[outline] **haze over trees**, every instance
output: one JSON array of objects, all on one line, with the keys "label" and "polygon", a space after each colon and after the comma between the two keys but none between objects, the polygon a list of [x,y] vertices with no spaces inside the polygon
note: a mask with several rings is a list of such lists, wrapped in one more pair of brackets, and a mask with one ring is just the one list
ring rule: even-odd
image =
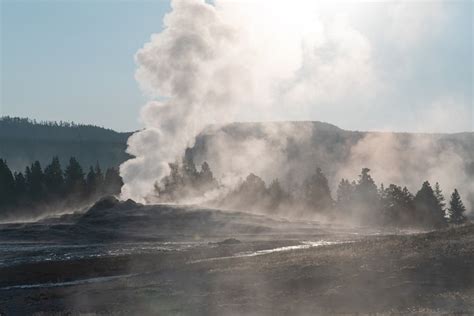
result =
[{"label": "haze over trees", "polygon": [[[206,161],[198,169],[189,155],[180,162],[170,163],[170,174],[155,184],[155,195],[149,198],[154,202],[182,202],[205,201],[206,205],[246,211],[254,211],[266,214],[292,216],[307,218],[324,218],[329,220],[356,223],[362,225],[378,225],[396,227],[419,227],[433,229],[443,228],[449,224],[462,224],[466,222],[466,209],[457,190],[452,193],[447,210],[444,196],[437,182],[433,188],[427,180],[414,195],[405,187],[391,184],[386,187],[382,184],[378,190],[369,168],[363,168],[356,182],[341,178],[334,200],[328,180],[323,171],[318,168],[298,185],[289,190],[282,185],[278,179],[274,179],[268,186],[263,179],[252,173],[231,189],[224,187],[214,176],[210,166]],[[102,196],[118,194],[123,184],[117,169],[109,167],[104,174],[98,164],[85,170],[73,156],[63,170],[59,157],[54,157],[44,169],[37,160],[27,167],[24,172],[12,172],[4,159],[0,159],[0,218],[40,215],[44,209],[49,209],[59,206],[63,208],[91,203]]]},{"label": "haze over trees", "polygon": [[182,162],[169,163],[170,170],[170,174],[162,179],[160,183],[155,183],[155,191],[161,202],[173,202],[183,198],[193,198],[202,197],[205,193],[217,188],[217,182],[207,162],[204,162],[201,166],[200,170],[198,171],[187,150]]},{"label": "haze over trees", "polygon": [[318,210],[327,211],[331,209],[334,203],[333,199],[332,199],[328,181],[326,177],[320,168],[316,168],[316,172],[304,181],[302,190],[304,202],[308,207],[313,208]]},{"label": "haze over trees", "polygon": [[24,172],[12,172],[4,159],[0,159],[0,219],[31,217],[42,215],[57,208],[61,211],[68,208],[84,206],[104,195],[113,195],[119,193],[123,183],[116,168],[108,168],[104,175],[99,165],[90,168],[86,176],[81,166],[74,157],[70,158],[69,162],[63,172],[61,164],[58,157],[54,157],[51,161],[43,170],[39,161],[35,161],[31,165],[26,167]]},{"label": "haze over trees", "polygon": [[[382,184],[378,190],[373,178],[371,177],[369,168],[362,169],[357,181],[351,182],[347,179],[341,179],[334,200],[326,176],[320,168],[315,168],[315,172],[302,180],[300,185],[288,190],[281,185],[279,180],[275,179],[267,186],[264,180],[252,173],[242,180],[232,190],[219,186],[218,182],[211,176],[206,178],[207,188],[218,193],[215,198],[205,200],[207,205],[224,208],[247,211],[256,211],[264,214],[293,216],[305,218],[325,218],[329,220],[354,223],[362,225],[376,225],[392,227],[412,227],[434,229],[446,227],[448,223],[459,224],[466,223],[465,208],[456,189],[452,195],[448,213],[445,212],[444,196],[437,182],[433,189],[427,180],[414,195],[406,188],[392,183],[386,188]],[[156,192],[155,201],[177,202],[191,198],[195,198],[209,191],[198,189],[203,169],[208,174],[212,175],[208,164],[201,168],[201,172],[197,171],[192,160],[186,159],[181,163],[170,164],[171,172],[160,183],[155,185]]]},{"label": "haze over trees", "polygon": [[[321,168],[326,177],[332,180],[337,179],[340,169],[349,163],[356,169],[365,165],[377,170],[391,162],[384,159],[376,159],[351,162],[349,158],[355,148],[357,152],[367,153],[364,146],[374,144],[369,140],[380,139],[385,143],[392,143],[394,147],[386,146],[388,150],[394,149],[391,161],[409,161],[400,171],[401,178],[408,179],[402,184],[414,189],[419,183],[412,175],[416,173],[427,179],[427,171],[437,167],[441,171],[440,180],[448,175],[459,178],[458,187],[467,206],[474,205],[474,191],[466,186],[466,182],[474,176],[474,133],[439,134],[387,133],[348,131],[327,123],[319,122],[268,122],[266,123],[233,123],[206,129],[196,138],[196,142],[190,152],[198,168],[204,161],[208,162],[215,174],[230,171],[241,175],[243,170],[230,170],[229,163],[234,156],[241,160],[245,157],[245,145],[249,140],[264,144],[265,151],[274,151],[278,156],[274,158],[277,163],[270,169],[264,170],[268,164],[262,162],[247,170],[266,179],[278,178],[281,184],[290,181],[301,184],[307,174],[307,170],[314,171],[317,166]],[[24,167],[38,160],[43,168],[50,163],[53,156],[57,156],[62,166],[68,165],[70,157],[74,157],[84,168],[83,172],[87,174],[89,166],[95,166],[97,160],[103,169],[117,167],[131,156],[125,153],[127,140],[131,133],[118,133],[112,130],[96,126],[61,122],[41,122],[20,118],[2,117],[0,121],[0,157],[6,160],[12,172],[24,172]],[[425,163],[409,157],[425,157],[434,157]],[[443,170],[451,170],[450,161],[456,162],[455,175]],[[378,181],[394,182],[379,178]],[[454,156],[454,160],[445,158]],[[338,199],[335,193],[332,199]],[[279,161],[285,162],[282,166]],[[422,146],[417,146],[421,142]]]},{"label": "haze over trees", "polygon": [[[309,122],[261,122],[233,123],[209,127],[198,136],[192,150],[195,163],[207,161],[215,174],[237,173],[244,176],[251,172],[263,178],[269,183],[274,177],[286,185],[290,183],[288,190],[292,190],[319,167],[334,186],[330,185],[333,192],[333,199],[337,199],[336,188],[341,176],[365,166],[378,171],[377,186],[382,182],[387,186],[392,183],[410,188],[413,192],[421,186],[421,179],[431,179],[434,170],[441,185],[446,185],[443,179],[456,179],[456,184],[466,206],[474,205],[474,190],[471,184],[474,177],[474,133],[432,134],[350,131],[327,123],[313,121]],[[257,161],[247,160],[247,157],[256,157]],[[446,201],[452,192],[445,192]],[[242,168],[242,161],[249,165]],[[359,179],[354,176],[350,181]],[[436,181],[432,181],[433,189]]]},{"label": "haze over trees", "polygon": [[[363,169],[356,180],[341,179],[336,192],[331,192],[328,179],[334,179],[337,167],[344,164],[350,149],[372,133],[346,131],[329,124],[318,122],[289,122],[267,124],[255,123],[238,123],[226,125],[212,132],[206,132],[199,136],[194,147],[187,150],[184,159],[170,164],[171,173],[155,184],[155,196],[150,196],[148,201],[194,203],[205,201],[212,206],[243,210],[249,210],[271,214],[309,217],[316,216],[337,220],[379,225],[443,227],[448,216],[450,223],[463,223],[467,212],[458,192],[447,202],[438,184],[424,183],[418,192],[411,192],[405,187],[394,184],[377,188],[368,168]],[[38,212],[33,205],[50,205],[65,201],[81,201],[96,198],[95,192],[108,193],[105,179],[114,179],[115,183],[120,183],[121,179],[114,167],[129,157],[124,152],[129,133],[121,133],[95,126],[58,122],[38,122],[26,119],[5,117],[0,119],[0,155],[3,159],[0,165],[0,215],[28,209]],[[212,150],[212,143],[238,144],[250,138],[267,137],[266,126],[283,134],[286,126],[291,130],[302,129],[308,132],[307,142],[300,143],[290,135],[281,134],[288,140],[282,154],[288,154],[286,161],[296,164],[304,164],[301,169],[314,171],[303,174],[298,172],[293,165],[281,169],[290,172],[295,181],[287,188],[285,174],[280,174],[277,167],[274,180],[267,173],[264,179],[271,179],[267,185],[257,170],[236,183],[223,185],[215,176],[206,157],[219,155],[220,151]],[[458,149],[460,156],[472,152],[471,133],[450,135],[427,135],[436,148],[452,147]],[[469,156],[464,156],[465,174],[470,175],[474,174],[474,164]],[[410,144],[411,134],[392,134],[399,144]],[[468,192],[464,198],[472,205],[473,198]],[[110,170],[102,171],[97,162],[106,167]],[[120,188],[116,186],[110,193],[118,192]],[[201,162],[197,167],[194,163],[194,159]],[[220,152],[234,153],[226,149]],[[27,166],[24,170],[25,161],[29,161]],[[69,153],[78,152],[77,156]]]}]

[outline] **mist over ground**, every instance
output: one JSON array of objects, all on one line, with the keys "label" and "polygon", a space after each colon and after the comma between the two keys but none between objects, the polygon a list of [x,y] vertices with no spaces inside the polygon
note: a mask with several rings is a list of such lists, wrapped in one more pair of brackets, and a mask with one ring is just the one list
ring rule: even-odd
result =
[{"label": "mist over ground", "polygon": [[147,315],[166,314],[205,315],[330,315],[366,313],[422,315],[459,313],[470,314],[473,310],[474,229],[472,224],[426,233],[418,231],[387,231],[366,227],[358,229],[307,221],[291,221],[249,214],[194,207],[138,204],[132,201],[121,202],[111,197],[100,201],[87,211],[31,223],[0,225],[0,312],[8,314],[62,314]]}]

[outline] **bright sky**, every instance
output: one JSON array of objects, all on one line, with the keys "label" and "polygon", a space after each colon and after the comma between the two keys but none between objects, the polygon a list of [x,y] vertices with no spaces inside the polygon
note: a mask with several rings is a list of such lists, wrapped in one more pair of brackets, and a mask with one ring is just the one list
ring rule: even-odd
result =
[{"label": "bright sky", "polygon": [[[134,78],[136,67],[133,54],[149,40],[151,34],[162,30],[164,14],[170,10],[169,1],[113,1],[109,0],[49,1],[30,1],[1,0],[1,92],[0,115],[20,116],[46,120],[60,120],[96,124],[122,131],[140,129],[139,110],[146,101]],[[317,120],[326,121],[347,129],[370,130],[379,129],[403,131],[439,131],[452,132],[473,130],[473,5],[471,1],[419,2],[413,4],[381,1],[377,3],[361,3],[342,9],[350,25],[364,37],[370,45],[371,59],[377,74],[376,81],[383,83],[383,91],[367,100],[354,100],[354,104],[368,102],[372,104],[359,104],[360,108],[344,111],[345,104],[337,106],[320,104],[316,107],[305,106],[291,112],[277,111],[270,119]],[[340,11],[336,5],[322,13],[329,16]]]}]

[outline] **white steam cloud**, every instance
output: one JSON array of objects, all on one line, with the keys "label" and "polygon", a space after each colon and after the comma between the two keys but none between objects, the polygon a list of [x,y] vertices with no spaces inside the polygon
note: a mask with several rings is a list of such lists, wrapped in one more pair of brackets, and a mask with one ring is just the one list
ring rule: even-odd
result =
[{"label": "white steam cloud", "polygon": [[209,124],[226,122],[238,119],[265,120],[268,112],[300,112],[298,106],[310,102],[332,104],[339,104],[356,96],[360,99],[375,89],[377,80],[373,69],[370,44],[362,34],[349,26],[344,16],[336,16],[332,19],[323,19],[318,14],[320,5],[312,1],[299,1],[289,4],[285,1],[255,1],[241,2],[217,0],[211,5],[202,0],[172,0],[172,12],[166,15],[164,22],[165,29],[161,33],[152,35],[150,42],[136,53],[138,67],[136,78],[142,88],[152,99],[141,111],[141,117],[146,129],[134,134],[128,141],[128,153],[136,157],[121,165],[121,174],[124,180],[122,196],[142,201],[153,189],[153,183],[169,172],[168,164],[182,156],[186,147],[193,145],[195,136]]}]

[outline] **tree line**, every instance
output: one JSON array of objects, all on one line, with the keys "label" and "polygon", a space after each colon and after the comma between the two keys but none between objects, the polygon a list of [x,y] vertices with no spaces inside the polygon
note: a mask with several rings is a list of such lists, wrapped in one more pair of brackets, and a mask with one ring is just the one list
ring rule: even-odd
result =
[{"label": "tree line", "polygon": [[10,124],[15,125],[19,124],[28,125],[40,125],[54,127],[90,127],[97,127],[97,126],[89,124],[78,124],[74,122],[70,122],[60,121],[59,122],[55,121],[39,120],[26,118],[16,117],[5,116],[0,118],[1,121],[6,124]]},{"label": "tree line", "polygon": [[[398,227],[442,228],[449,224],[462,224],[466,222],[466,209],[457,190],[453,191],[447,204],[438,182],[433,187],[427,180],[414,195],[407,188],[394,184],[377,186],[370,174],[370,169],[363,168],[357,180],[342,179],[338,186],[335,198],[333,198],[327,177],[319,167],[299,184],[286,188],[276,178],[268,186],[264,180],[252,173],[242,180],[232,189],[224,188],[215,178],[209,164],[205,162],[197,169],[190,155],[185,155],[182,162],[170,163],[170,174],[155,184],[155,194],[152,201],[169,202],[180,202],[201,197],[214,190],[221,193],[206,201],[207,205],[242,210],[250,210],[277,215],[288,215],[304,217],[320,216],[333,220]],[[64,171],[57,156],[43,169],[38,160],[26,167],[24,172],[12,172],[4,159],[0,159],[0,218],[30,216],[39,215],[49,209],[81,206],[92,202],[104,195],[114,195],[119,193],[123,182],[116,168],[108,168],[104,174],[98,163],[86,172],[73,156]]]},{"label": "tree line", "polygon": [[130,135],[129,133],[120,133],[111,129],[89,124],[78,124],[73,122],[55,121],[39,121],[26,118],[4,116],[0,118],[0,134],[2,139],[40,139],[64,141],[79,140],[79,141],[112,142],[125,142]]},{"label": "tree line", "polygon": [[40,215],[55,207],[74,207],[88,204],[101,196],[119,194],[123,183],[117,168],[109,168],[103,173],[98,163],[86,172],[75,158],[71,157],[67,166],[63,170],[58,157],[53,157],[51,163],[43,168],[39,161],[35,161],[22,172],[11,172],[6,160],[0,158],[0,218],[34,216]]},{"label": "tree line", "polygon": [[[356,180],[341,179],[334,199],[330,189],[328,179],[320,168],[316,168],[315,172],[302,181],[299,185],[295,185],[290,188],[284,188],[278,179],[274,180],[267,186],[264,180],[254,174],[249,175],[237,185],[234,189],[206,203],[210,205],[240,210],[251,210],[266,213],[306,217],[317,216],[325,217],[332,220],[353,222],[364,225],[379,225],[397,227],[443,228],[449,224],[464,224],[467,220],[465,215],[466,210],[457,188],[453,191],[447,204],[438,183],[433,186],[426,180],[416,194],[412,194],[407,188],[392,183],[386,187],[382,184],[378,188],[370,173],[370,169],[364,167]],[[204,161],[199,172],[191,159],[185,157],[181,163],[170,164],[171,174],[155,185],[156,197],[167,202],[179,201],[191,197],[201,196],[205,193],[220,187],[208,164]]]}]

